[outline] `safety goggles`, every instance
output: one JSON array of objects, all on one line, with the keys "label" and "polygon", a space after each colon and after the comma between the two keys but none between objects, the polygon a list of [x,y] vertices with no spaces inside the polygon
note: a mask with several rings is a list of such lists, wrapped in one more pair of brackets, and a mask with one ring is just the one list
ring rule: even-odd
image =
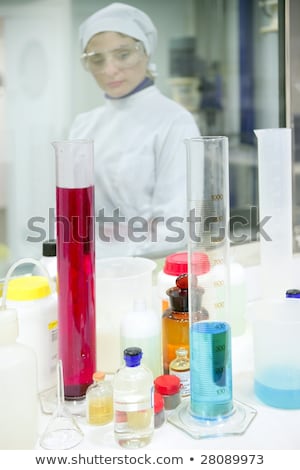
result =
[{"label": "safety goggles", "polygon": [[136,44],[123,46],[119,48],[108,51],[102,52],[94,51],[83,53],[81,56],[81,60],[85,69],[91,72],[98,73],[104,73],[106,67],[109,60],[113,65],[120,69],[125,69],[130,68],[138,64],[142,57],[144,53],[143,43],[139,42],[134,43]]}]

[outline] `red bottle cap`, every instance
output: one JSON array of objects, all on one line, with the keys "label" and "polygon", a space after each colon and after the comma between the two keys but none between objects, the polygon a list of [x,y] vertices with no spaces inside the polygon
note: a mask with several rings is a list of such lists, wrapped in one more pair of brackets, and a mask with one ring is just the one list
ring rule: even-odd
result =
[{"label": "red bottle cap", "polygon": [[[187,252],[179,252],[167,256],[165,260],[165,264],[163,270],[165,274],[177,276],[188,272],[188,256]],[[207,273],[210,269],[210,264],[208,256],[204,253],[197,253],[199,252],[193,254],[193,274],[198,275]]]},{"label": "red bottle cap", "polygon": [[158,377],[154,380],[155,390],[157,392],[163,395],[172,395],[177,393],[180,391],[180,387],[181,385],[180,380],[177,376],[173,375],[169,375],[165,374]]}]

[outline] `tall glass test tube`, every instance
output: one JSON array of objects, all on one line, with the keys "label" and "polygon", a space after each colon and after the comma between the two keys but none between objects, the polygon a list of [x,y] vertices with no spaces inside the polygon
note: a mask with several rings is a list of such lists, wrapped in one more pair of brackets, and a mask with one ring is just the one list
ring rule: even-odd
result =
[{"label": "tall glass test tube", "polygon": [[[233,401],[232,390],[231,339],[229,293],[229,185],[228,138],[223,136],[206,136],[186,140],[187,159],[188,217],[189,226],[188,249],[189,294],[189,330],[190,352],[190,402],[184,401],[168,418],[169,422],[177,426],[195,438],[210,437],[228,434],[241,434],[255,415],[255,410],[249,410]],[[202,279],[197,274],[198,269],[197,262],[200,253],[208,255],[210,270]],[[199,320],[199,305],[208,311],[208,319]],[[202,298],[198,298],[201,292]]]},{"label": "tall glass test tube", "polygon": [[94,186],[93,145],[92,141],[82,141],[65,141],[53,143],[56,159],[56,220],[57,242],[58,278],[58,317],[59,327],[58,331],[59,357],[62,361],[64,374],[64,391],[66,400],[76,400],[84,398],[87,387],[92,383],[92,376],[96,369],[96,336],[95,313],[95,245],[94,222]]}]

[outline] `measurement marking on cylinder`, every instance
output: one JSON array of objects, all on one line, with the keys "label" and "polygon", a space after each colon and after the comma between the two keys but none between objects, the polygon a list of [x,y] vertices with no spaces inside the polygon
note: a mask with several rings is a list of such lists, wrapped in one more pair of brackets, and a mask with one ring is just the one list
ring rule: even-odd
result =
[{"label": "measurement marking on cylinder", "polygon": [[223,194],[213,194],[212,193],[211,198],[213,201],[219,200],[223,200]]}]

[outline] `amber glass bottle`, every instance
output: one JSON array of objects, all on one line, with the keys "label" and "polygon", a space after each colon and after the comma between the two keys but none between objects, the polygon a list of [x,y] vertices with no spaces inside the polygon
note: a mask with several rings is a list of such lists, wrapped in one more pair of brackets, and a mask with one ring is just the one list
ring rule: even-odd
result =
[{"label": "amber glass bottle", "polygon": [[[169,374],[169,365],[172,360],[176,358],[176,350],[182,347],[186,349],[189,356],[189,322],[188,299],[188,274],[183,274],[176,278],[176,286],[169,289],[166,292],[170,299],[170,308],[165,310],[162,316],[162,335],[163,357],[163,362],[164,374]],[[208,312],[201,305],[201,301],[204,290],[199,285],[199,320],[208,319]]]}]

